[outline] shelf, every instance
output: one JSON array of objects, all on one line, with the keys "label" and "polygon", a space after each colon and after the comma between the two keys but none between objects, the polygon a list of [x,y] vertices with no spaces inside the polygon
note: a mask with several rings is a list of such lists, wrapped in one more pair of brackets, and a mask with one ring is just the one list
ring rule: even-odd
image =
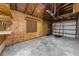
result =
[{"label": "shelf", "polygon": [[8,35],[12,33],[12,31],[0,31],[0,35]]},{"label": "shelf", "polygon": [[4,23],[8,28],[12,23],[12,21],[10,17],[9,16],[1,15],[0,16],[0,22]]},{"label": "shelf", "polygon": [[0,15],[0,21],[11,21],[11,20],[10,16],[2,15]]}]

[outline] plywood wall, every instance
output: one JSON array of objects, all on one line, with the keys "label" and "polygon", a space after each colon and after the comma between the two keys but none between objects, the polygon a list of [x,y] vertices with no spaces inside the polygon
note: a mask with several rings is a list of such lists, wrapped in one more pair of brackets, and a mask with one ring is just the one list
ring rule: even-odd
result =
[{"label": "plywood wall", "polygon": [[73,6],[73,12],[79,12],[79,3],[74,3]]},{"label": "plywood wall", "polygon": [[30,17],[29,19],[27,18],[26,20],[25,21],[25,17],[28,16],[20,12],[16,11],[11,10],[13,11],[11,11],[13,16],[12,22],[13,20],[13,24],[9,27],[6,29],[12,31],[12,34],[8,36],[7,37],[6,41],[6,45],[14,44],[15,43],[27,40],[29,40],[36,37],[47,35],[48,31],[48,25],[47,21],[43,21],[43,20],[38,18],[36,19],[32,18],[34,19],[30,19],[36,21],[37,23],[37,32],[33,32],[29,33],[25,32],[27,31],[26,25],[27,23],[27,19],[28,19],[29,21]]},{"label": "plywood wall", "polygon": [[6,15],[12,17],[12,16],[10,12],[10,6],[11,5],[7,4],[0,3],[0,11],[1,15]]},{"label": "plywood wall", "polygon": [[[0,35],[0,46],[2,44],[5,39],[5,36],[4,35]],[[0,23],[0,31],[4,31],[6,29],[4,25],[4,23],[3,25],[1,21]]]}]

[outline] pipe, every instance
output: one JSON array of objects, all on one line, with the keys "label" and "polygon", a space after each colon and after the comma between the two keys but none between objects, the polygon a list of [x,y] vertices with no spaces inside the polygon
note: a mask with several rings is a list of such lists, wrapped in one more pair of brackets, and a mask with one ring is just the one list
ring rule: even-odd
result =
[{"label": "pipe", "polygon": [[56,2],[54,5],[54,15],[56,15]]}]

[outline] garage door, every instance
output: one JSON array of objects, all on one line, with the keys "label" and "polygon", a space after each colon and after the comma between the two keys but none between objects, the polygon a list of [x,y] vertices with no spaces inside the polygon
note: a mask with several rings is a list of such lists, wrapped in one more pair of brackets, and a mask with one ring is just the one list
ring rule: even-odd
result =
[{"label": "garage door", "polygon": [[70,20],[72,21],[67,21],[54,23],[52,25],[53,32],[52,30],[53,33],[51,34],[55,35],[59,35],[69,37],[75,38],[76,32],[76,21],[74,20]]}]

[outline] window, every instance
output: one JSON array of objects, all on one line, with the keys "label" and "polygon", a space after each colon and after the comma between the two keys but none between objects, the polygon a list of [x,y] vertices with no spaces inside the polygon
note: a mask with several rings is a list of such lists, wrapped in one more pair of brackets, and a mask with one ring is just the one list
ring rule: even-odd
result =
[{"label": "window", "polygon": [[27,30],[27,33],[32,32],[37,32],[37,21],[31,20],[27,20],[27,25],[26,23],[27,28],[26,26]]}]

